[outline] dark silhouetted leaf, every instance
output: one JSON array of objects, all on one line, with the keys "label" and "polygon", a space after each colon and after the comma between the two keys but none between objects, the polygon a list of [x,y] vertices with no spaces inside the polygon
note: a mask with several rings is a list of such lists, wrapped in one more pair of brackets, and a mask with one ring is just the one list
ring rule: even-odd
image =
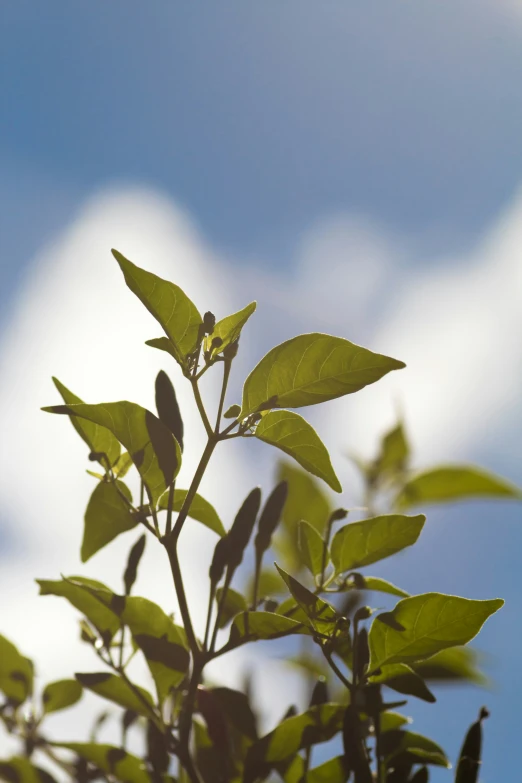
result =
[{"label": "dark silhouetted leaf", "polygon": [[79,681],[66,679],[64,680],[56,681],[48,684],[43,691],[42,697],[43,711],[47,714],[69,708],[78,702],[82,695],[82,688]]},{"label": "dark silhouetted leaf", "polygon": [[332,466],[328,451],[311,425],[299,415],[291,411],[282,410],[268,412],[257,425],[254,435],[261,440],[277,447],[296,460],[305,470],[322,479],[336,492],[341,492],[342,488]]},{"label": "dark silhouetted leaf", "polygon": [[84,563],[97,552],[121,534],[135,527],[138,523],[137,517],[132,514],[128,503],[123,499],[122,494],[130,503],[132,499],[131,493],[125,484],[118,480],[112,482],[100,481],[96,486],[90,498],[84,517],[84,531],[81,552],[81,559]]},{"label": "dark silhouetted leaf", "polygon": [[212,693],[214,697],[220,705],[223,712],[232,725],[242,734],[254,741],[257,739],[257,735],[256,720],[249,703],[247,696],[242,692],[225,687],[212,688]]},{"label": "dark silhouetted leaf", "polygon": [[343,527],[334,535],[331,546],[331,558],[337,573],[341,573],[377,562],[415,543],[423,527],[426,517],[422,515],[411,517],[396,515],[385,515],[348,524]]},{"label": "dark silhouetted leaf", "polygon": [[261,491],[259,487],[255,487],[249,494],[243,503],[236,516],[226,539],[227,566],[230,572],[233,572],[240,564],[242,560],[244,551],[250,539],[255,524],[261,501]]},{"label": "dark silhouetted leaf", "polygon": [[324,676],[320,676],[317,681],[313,689],[310,701],[310,707],[315,706],[326,703],[330,701],[328,693],[328,688],[326,680]]},{"label": "dark silhouetted leaf", "polygon": [[156,378],[155,387],[155,397],[157,413],[160,420],[172,433],[176,439],[182,452],[183,450],[183,439],[184,429],[181,415],[174,388],[167,374],[161,369]]},{"label": "dark silhouetted leaf", "polygon": [[373,778],[369,764],[364,742],[365,733],[363,724],[361,722],[358,709],[353,705],[349,705],[344,711],[342,730],[343,737],[344,759],[345,769],[354,773],[354,780],[358,783],[373,783]]},{"label": "dark silhouetted leaf", "polygon": [[479,714],[478,720],[471,725],[467,733],[462,746],[457,765],[455,777],[455,783],[477,783],[479,773],[481,765],[482,741],[482,721],[490,715],[485,708],[482,708]]},{"label": "dark silhouetted leaf", "polygon": [[[117,461],[120,456],[120,444],[110,430],[91,421],[74,416],[70,416],[70,420],[73,426],[80,436],[88,446],[90,452],[94,454],[105,455],[105,459],[100,456],[98,459],[105,469],[108,469],[107,460],[110,466]],[[80,404],[84,402],[63,385],[57,378],[53,377],[53,381],[63,400],[66,405]]]},{"label": "dark silhouetted leaf", "polygon": [[48,407],[43,409],[49,412],[73,415],[93,422],[110,430],[128,451],[146,486],[151,502],[155,505],[160,497],[174,480],[181,466],[181,451],[179,445],[170,431],[154,414],[139,405],[126,401],[93,405],[81,404]]},{"label": "dark silhouetted leaf", "polygon": [[31,763],[28,758],[15,756],[6,761],[0,761],[0,780],[10,783],[56,783],[55,779],[47,771],[40,768]]},{"label": "dark silhouetted leaf", "polygon": [[237,418],[241,411],[241,406],[237,404],[233,404],[227,409],[223,415],[224,418],[229,419]]},{"label": "dark silhouetted leaf", "polygon": [[145,549],[146,541],[146,537],[144,533],[136,542],[131,549],[129,555],[123,579],[126,595],[130,595],[133,586],[136,580],[140,561]]},{"label": "dark silhouetted leaf", "polygon": [[383,684],[402,694],[415,696],[427,702],[434,703],[436,699],[423,680],[413,669],[405,664],[390,664],[382,667],[379,674],[371,677],[369,682]]},{"label": "dark silhouetted leaf", "polygon": [[496,498],[514,499],[522,500],[522,490],[504,479],[474,466],[447,465],[426,471],[410,478],[404,486],[395,501],[398,508],[405,509],[416,505],[430,503],[452,502],[477,498],[481,499]]},{"label": "dark silhouetted leaf", "polygon": [[165,734],[158,728],[154,722],[149,720],[147,723],[147,732],[146,736],[147,742],[147,758],[155,775],[158,780],[163,780],[162,775],[168,771],[170,760],[167,741]]},{"label": "dark silhouetted leaf", "polygon": [[128,260],[119,251],[113,250],[113,254],[121,268],[128,286],[160,324],[164,330],[171,344],[173,353],[182,367],[186,368],[186,358],[196,347],[200,334],[200,328],[203,322],[198,310],[192,302],[178,286],[138,267]]},{"label": "dark silhouetted leaf", "polygon": [[75,676],[82,687],[92,691],[98,695],[126,709],[131,710],[147,717],[150,715],[153,704],[152,698],[146,690],[136,685],[132,689],[125,680],[118,676],[107,672],[101,673],[76,673]]},{"label": "dark silhouetted leaf", "polygon": [[[196,494],[190,506],[188,516],[200,522],[223,538],[226,532],[218,515],[213,506],[200,495]],[[184,504],[188,491],[183,489],[176,489],[174,495],[173,510],[179,512]],[[160,499],[159,506],[162,510],[168,508],[168,497],[169,493],[167,491]]]},{"label": "dark silhouetted leaf", "polygon": [[404,631],[395,630],[377,616],[372,625],[369,636],[371,658],[369,667],[372,672],[386,664],[399,663],[410,663],[427,658],[448,647],[463,645],[470,641],[478,632],[488,617],[502,607],[504,602],[500,599],[484,600],[473,600],[436,593],[428,593],[400,600],[391,614],[398,625],[404,628]]},{"label": "dark silhouetted leaf", "polygon": [[368,385],[375,382],[392,370],[404,368],[404,363],[369,351],[344,339],[323,334],[313,333],[298,336],[283,343],[273,349],[263,358],[246,379],[243,391],[242,417],[259,410],[262,405],[272,398],[277,398],[271,407],[293,408],[316,404],[358,391]]},{"label": "dark silhouetted leaf", "polygon": [[428,783],[429,779],[429,772],[427,767],[423,766],[414,774],[410,780],[410,783]]},{"label": "dark silhouetted leaf", "polygon": [[287,497],[288,491],[288,483],[285,481],[280,481],[271,493],[266,502],[259,517],[258,528],[254,543],[255,548],[259,563],[263,553],[270,547],[272,536],[276,529],[280,521]]},{"label": "dark silhouetted leaf", "polygon": [[0,635],[0,689],[5,695],[9,699],[18,704],[22,704],[32,692],[33,686],[34,669],[31,660],[21,655],[15,645],[2,635]]}]

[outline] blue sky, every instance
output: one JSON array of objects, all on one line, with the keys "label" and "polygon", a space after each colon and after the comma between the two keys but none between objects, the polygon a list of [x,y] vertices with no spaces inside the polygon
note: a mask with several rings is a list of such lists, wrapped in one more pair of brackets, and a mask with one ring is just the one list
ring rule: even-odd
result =
[{"label": "blue sky", "polygon": [[[522,178],[521,9],[515,0],[433,0],[422,3],[288,0],[281,2],[135,2],[131,0],[32,3],[22,0],[2,6],[0,61],[3,119],[0,125],[0,297],[2,306],[4,387],[12,380],[21,391],[37,370],[48,378],[58,362],[81,382],[82,371],[67,352],[52,353],[48,342],[58,339],[60,323],[51,329],[52,317],[65,318],[88,352],[88,336],[72,320],[81,307],[74,268],[88,287],[99,235],[109,244],[128,239],[120,215],[132,213],[137,233],[127,240],[140,249],[155,241],[148,266],[153,269],[161,248],[187,253],[195,270],[191,284],[199,289],[202,274],[227,281],[223,308],[259,298],[263,332],[249,346],[257,354],[299,330],[330,330],[406,359],[413,372],[400,387],[383,386],[382,397],[369,395],[346,412],[347,434],[368,449],[380,426],[389,424],[394,393],[400,392],[422,459],[476,459],[520,482],[520,388],[522,357],[516,336],[520,327],[519,190]],[[422,572],[411,576],[410,590],[444,589],[467,595],[507,597],[507,609],[488,626],[479,645],[494,655],[497,689],[493,694],[461,693],[441,699],[455,721],[442,726],[436,708],[422,711],[423,724],[453,751],[483,700],[491,704],[484,782],[495,779],[518,757],[514,731],[521,680],[509,685],[508,674],[517,664],[520,645],[518,558],[521,544],[520,511],[505,504],[435,514]],[[337,417],[322,422],[329,444],[342,450]],[[13,523],[3,511],[4,539],[16,551]],[[28,302],[43,308],[37,340]],[[15,369],[7,360],[21,343],[28,351]],[[101,231],[105,203],[112,231]],[[13,503],[4,484],[4,509]],[[165,224],[172,219],[176,227],[173,238]],[[137,194],[130,207],[125,193]],[[56,558],[56,574],[66,567]],[[451,351],[460,339],[463,351]]]}]

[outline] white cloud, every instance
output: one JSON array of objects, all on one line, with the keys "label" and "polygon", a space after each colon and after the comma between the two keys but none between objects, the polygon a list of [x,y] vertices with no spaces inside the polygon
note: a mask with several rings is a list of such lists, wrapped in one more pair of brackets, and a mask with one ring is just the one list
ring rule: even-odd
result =
[{"label": "white cloud", "polygon": [[[81,472],[85,449],[66,420],[40,412],[39,407],[58,399],[49,377],[54,374],[86,400],[93,402],[129,398],[152,408],[154,375],[163,366],[174,378],[189,433],[181,482],[187,480],[203,447],[203,431],[175,364],[143,344],[145,339],[161,334],[154,321],[126,287],[108,249],[113,245],[144,267],[180,284],[202,309],[213,308],[220,317],[257,296],[260,306],[245,334],[234,379],[235,385],[264,349],[301,331],[321,330],[336,333],[406,361],[409,367],[361,393],[310,412],[343,474],[342,450],[359,448],[368,453],[382,429],[393,422],[396,402],[403,408],[421,459],[468,456],[477,444],[506,425],[507,418],[520,413],[522,294],[522,200],[516,200],[468,257],[441,260],[422,269],[399,261],[408,246],[360,218],[340,216],[317,225],[303,240],[294,272],[289,276],[276,276],[261,267],[230,267],[203,242],[191,221],[169,202],[151,192],[136,190],[101,194],[89,203],[68,230],[36,258],[0,344],[0,395],[2,523],[11,548],[1,561],[0,586],[5,606],[1,628],[27,654],[34,654],[41,673],[46,679],[93,668],[92,653],[74,642],[72,611],[58,599],[37,597],[33,576],[57,578],[60,572],[90,574],[118,588],[126,552],[136,533],[114,543],[83,567],[78,560],[82,514],[94,480]],[[215,459],[202,488],[228,524],[246,491],[261,477],[268,487],[269,450],[252,452],[236,442]],[[213,537],[196,524],[183,534],[182,561],[196,615],[202,616],[206,599],[199,576],[211,552]],[[173,604],[173,590],[161,549],[150,540],[139,589],[168,608]],[[248,664],[240,654],[224,671],[228,679]],[[72,731],[79,722],[56,716],[57,731]],[[278,687],[274,716],[291,696]],[[206,392],[215,394],[217,380],[211,381]],[[229,398],[238,402],[239,384]]]}]

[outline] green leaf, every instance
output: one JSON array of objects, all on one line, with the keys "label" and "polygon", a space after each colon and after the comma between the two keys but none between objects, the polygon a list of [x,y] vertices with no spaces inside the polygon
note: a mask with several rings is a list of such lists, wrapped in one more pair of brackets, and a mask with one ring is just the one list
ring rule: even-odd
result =
[{"label": "green leaf", "polygon": [[[313,576],[318,576],[321,572],[323,561],[323,554],[326,545],[321,536],[314,527],[305,521],[301,521],[298,527],[298,546],[303,562]],[[329,553],[324,560],[324,564],[327,565],[329,561]]]},{"label": "green leaf", "polygon": [[292,757],[302,748],[330,740],[341,730],[345,707],[337,704],[324,704],[313,707],[301,714],[284,720],[271,732],[253,744],[248,751],[245,766],[244,783],[251,783],[262,775],[264,776],[279,762]]},{"label": "green leaf", "polygon": [[277,474],[278,481],[286,480],[288,484],[288,493],[283,512],[283,526],[297,537],[297,525],[302,520],[307,521],[321,533],[325,530],[332,508],[331,503],[321,484],[306,472],[286,462],[279,462]]},{"label": "green leaf", "polygon": [[328,451],[311,425],[299,415],[293,412],[284,410],[285,411],[269,411],[258,423],[255,432],[256,438],[279,448],[294,459],[309,472],[325,481],[335,492],[341,492],[342,488],[332,467]]},{"label": "green leaf", "polygon": [[478,654],[470,647],[453,647],[441,651],[428,659],[416,662],[412,664],[413,669],[426,680],[443,683],[465,682],[483,686],[487,685],[487,679],[478,666]]},{"label": "green leaf", "polygon": [[135,643],[143,653],[155,683],[160,703],[167,696],[171,689],[177,687],[184,678],[189,667],[190,659],[185,631],[174,623],[157,604],[142,597],[117,595],[104,588],[88,585],[84,588],[103,609],[110,607],[119,625],[124,624],[130,629]]},{"label": "green leaf", "polygon": [[[231,315],[226,317],[215,324],[212,334],[207,337],[207,350],[211,350],[212,355],[216,355],[222,353],[228,345],[234,342],[240,337],[241,331],[246,322],[256,309],[256,302],[254,301],[241,310]],[[211,349],[211,343],[217,337],[222,341],[218,346]]]},{"label": "green leaf", "polygon": [[149,346],[163,351],[167,353],[174,358],[177,362],[181,364],[182,360],[180,359],[179,354],[175,348],[172,342],[166,337],[162,337],[150,339],[145,341],[145,344]]},{"label": "green leaf", "polygon": [[142,760],[119,747],[106,744],[88,743],[65,743],[51,743],[56,747],[67,749],[75,753],[85,760],[90,762],[103,771],[113,776],[122,783],[151,783],[150,776],[146,771]]},{"label": "green leaf", "polygon": [[[226,534],[224,527],[218,515],[213,506],[200,495],[196,494],[189,509],[188,516],[198,521],[222,537]],[[174,496],[173,510],[178,513],[184,504],[188,491],[183,489],[175,489]],[[160,498],[159,505],[160,509],[168,509],[168,491]]]},{"label": "green leaf", "polygon": [[46,771],[34,765],[26,757],[13,757],[6,761],[0,761],[0,780],[10,783],[56,783],[54,778]]},{"label": "green leaf", "polygon": [[241,406],[237,404],[233,404],[227,409],[223,415],[224,418],[229,419],[237,418],[241,411]]},{"label": "green leaf", "polygon": [[378,615],[372,624],[369,636],[370,652],[369,672],[373,672],[386,664],[399,663],[411,663],[427,658],[446,648],[466,644],[477,634],[487,618],[503,606],[503,599],[474,600],[437,593],[428,593],[401,600],[392,612],[387,614],[386,623],[382,615]]},{"label": "green leaf", "polygon": [[[120,455],[112,467],[112,471],[115,476],[120,479],[124,477],[133,465],[132,457],[128,452],[124,452],[124,453]],[[77,420],[77,417],[72,417],[71,421]]]},{"label": "green leaf", "polygon": [[89,500],[84,519],[84,531],[81,549],[81,559],[84,563],[97,552],[121,534],[133,528],[138,524],[138,520],[131,512],[129,506],[122,497],[123,494],[131,503],[132,499],[130,491],[123,482],[116,480],[112,482],[100,481],[96,486]]},{"label": "green leaf", "polygon": [[489,498],[522,499],[522,490],[504,479],[473,466],[448,465],[426,471],[410,478],[404,486],[395,501],[397,508],[404,509],[421,504],[451,502],[480,498]]},{"label": "green leaf", "polygon": [[367,590],[389,594],[401,597],[409,597],[409,593],[387,581],[381,578],[368,576],[360,574],[352,574],[351,578],[346,584],[347,589]]},{"label": "green leaf", "polygon": [[45,580],[36,580],[40,588],[40,595],[52,595],[64,597],[90,621],[98,631],[102,637],[106,637],[110,640],[118,630],[120,626],[120,621],[116,614],[112,611],[88,590],[93,588],[100,593],[105,593],[110,598],[113,594],[103,583],[78,576],[74,576],[57,581]]},{"label": "green leaf", "polygon": [[373,353],[342,338],[316,333],[299,336],[289,340],[274,348],[263,358],[246,379],[243,391],[242,418],[265,407],[272,408],[295,408],[319,403],[353,393],[378,380],[392,370],[404,368],[404,363],[385,356]]},{"label": "green leaf", "polygon": [[[110,431],[110,430],[93,422],[73,416],[70,416],[71,423],[80,436],[88,446],[91,453],[96,454],[105,455],[111,465],[119,458],[121,450],[119,442]],[[82,400],[74,394],[55,377],[52,379],[57,389],[61,395],[66,405],[83,404]],[[106,460],[100,457],[98,461],[102,464],[104,468],[108,467]]]},{"label": "green leaf", "polygon": [[32,662],[27,658],[20,654],[15,645],[2,635],[0,635],[0,690],[4,693],[7,698],[12,700],[18,704],[22,704],[32,692],[33,686],[34,670]]},{"label": "green leaf", "polygon": [[402,423],[400,423],[388,432],[382,439],[380,454],[378,460],[378,469],[379,473],[388,474],[393,474],[403,471],[407,466],[410,453],[410,449]]},{"label": "green leaf", "polygon": [[387,711],[380,714],[380,728],[382,734],[389,731],[400,728],[405,725],[411,723],[411,719],[393,711]]},{"label": "green leaf", "polygon": [[[229,587],[227,591],[224,603],[222,607],[219,624],[219,628],[224,628],[238,613],[247,611],[247,604],[245,598],[239,593]],[[223,589],[219,587],[216,593],[216,599],[219,605],[223,593]]]},{"label": "green leaf", "polygon": [[82,688],[79,682],[75,680],[65,679],[50,683],[46,686],[42,694],[43,712],[47,714],[69,708],[78,702],[82,695]]},{"label": "green leaf", "polygon": [[159,498],[174,480],[181,466],[181,451],[179,445],[170,431],[154,414],[137,404],[126,401],[93,405],[81,404],[58,406],[52,406],[42,409],[49,412],[72,415],[91,421],[110,430],[128,451],[146,486],[151,503],[155,506]]},{"label": "green leaf", "polygon": [[349,774],[344,763],[344,758],[341,756],[337,756],[322,764],[308,771],[306,778],[307,783],[346,783]]},{"label": "green leaf", "polygon": [[333,537],[331,548],[331,558],[337,574],[374,563],[392,555],[415,543],[423,527],[426,517],[422,515],[411,517],[396,515],[385,515],[348,524],[339,530]]},{"label": "green leaf", "polygon": [[122,677],[106,672],[99,673],[76,673],[75,676],[82,687],[92,691],[103,698],[115,703],[124,708],[135,712],[146,717],[150,717],[153,706],[153,699],[146,690],[135,684],[132,688]]},{"label": "green leaf", "polygon": [[435,703],[436,699],[423,680],[413,669],[405,664],[397,663],[381,667],[380,673],[369,678],[369,682],[377,684],[383,684],[400,693],[407,695],[411,695],[430,703]]},{"label": "green leaf", "polygon": [[196,347],[199,338],[202,319],[195,305],[178,286],[138,267],[128,260],[116,250],[111,250],[121,268],[128,286],[160,324],[164,330],[171,343],[175,357],[182,367],[186,367],[186,358]]},{"label": "green leaf", "polygon": [[[284,583],[276,572],[265,569],[263,569],[260,575],[258,589],[258,596],[261,598],[267,598],[274,597],[286,594],[287,591]],[[248,583],[246,591],[246,595],[252,595],[253,591],[253,574]]]},{"label": "green leaf", "polygon": [[309,629],[301,623],[281,615],[270,612],[254,612],[243,612],[235,617],[232,625],[228,644],[232,646],[255,641],[279,638],[297,633],[309,634]]},{"label": "green leaf", "polygon": [[123,577],[123,580],[126,596],[130,595],[137,578],[139,565],[145,549],[146,543],[146,535],[142,534],[131,548],[128,557],[126,566]]},{"label": "green leaf", "polygon": [[310,591],[293,577],[284,571],[276,564],[276,567],[287,585],[293,597],[305,613],[314,629],[320,633],[330,636],[336,628],[340,616],[332,606]]},{"label": "green leaf", "polygon": [[386,757],[387,766],[395,760],[406,760],[413,764],[422,763],[449,768],[451,766],[442,748],[432,740],[416,733],[399,729],[387,732],[383,735],[381,744],[383,753]]}]

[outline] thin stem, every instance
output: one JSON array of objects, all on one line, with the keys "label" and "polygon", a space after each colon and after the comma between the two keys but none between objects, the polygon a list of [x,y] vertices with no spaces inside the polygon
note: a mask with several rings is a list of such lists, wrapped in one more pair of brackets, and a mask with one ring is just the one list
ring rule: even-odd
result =
[{"label": "thin stem", "polygon": [[225,399],[231,367],[231,362],[226,360],[225,359],[224,366],[224,370],[222,386],[220,398],[218,408],[217,416],[215,428],[215,433],[219,435],[219,430],[221,418],[223,410]]},{"label": "thin stem", "polygon": [[193,668],[188,690],[184,702],[182,712],[180,717],[179,734],[179,757],[185,767],[187,772],[193,781],[199,781],[199,776],[194,766],[191,758],[189,749],[192,720],[197,692],[205,662],[203,657],[199,656],[194,661]]},{"label": "thin stem", "polygon": [[[132,512],[136,515],[139,520],[152,534],[157,535],[155,530],[145,517],[142,516],[139,510],[135,508],[135,507],[118,486],[118,485],[114,480],[114,485],[119,495]],[[140,500],[140,507],[143,506],[143,491],[142,496]],[[142,488],[143,486],[143,480],[142,482]]]},{"label": "thin stem", "polygon": [[209,594],[209,599],[206,622],[204,640],[203,649],[206,650],[208,649],[208,645],[212,612],[212,608],[215,596],[216,589],[214,584],[211,584]]},{"label": "thin stem", "polygon": [[332,525],[333,527],[334,516],[330,515],[327,525],[327,532],[323,547],[321,569],[320,587],[322,587],[324,583],[325,574],[327,558],[331,535]]},{"label": "thin stem", "polygon": [[257,606],[259,587],[260,578],[262,562],[262,558],[263,552],[259,556],[256,551],[255,571],[254,575],[254,579],[252,601],[252,608],[254,611]]},{"label": "thin stem", "polygon": [[352,684],[343,674],[337,666],[333,660],[330,653],[325,650],[324,646],[321,645],[321,649],[324,655],[330,666],[335,673],[343,684],[347,687],[350,692],[353,692],[353,688]]},{"label": "thin stem", "polygon": [[381,738],[381,717],[380,712],[378,709],[374,716],[375,745],[376,765],[377,778],[376,783],[384,783],[383,771],[383,765],[381,762],[382,757]]},{"label": "thin stem", "polygon": [[169,489],[167,517],[165,533],[168,537],[172,530],[172,517],[174,500],[175,482],[173,481]]},{"label": "thin stem", "polygon": [[226,597],[230,584],[233,575],[227,572],[224,584],[218,605],[217,613],[213,632],[210,647],[211,654],[214,651],[218,632],[219,628],[219,624],[221,619]]},{"label": "thin stem", "polygon": [[207,435],[209,439],[213,436],[213,432],[203,403],[196,378],[190,378],[196,403],[206,431]]}]

